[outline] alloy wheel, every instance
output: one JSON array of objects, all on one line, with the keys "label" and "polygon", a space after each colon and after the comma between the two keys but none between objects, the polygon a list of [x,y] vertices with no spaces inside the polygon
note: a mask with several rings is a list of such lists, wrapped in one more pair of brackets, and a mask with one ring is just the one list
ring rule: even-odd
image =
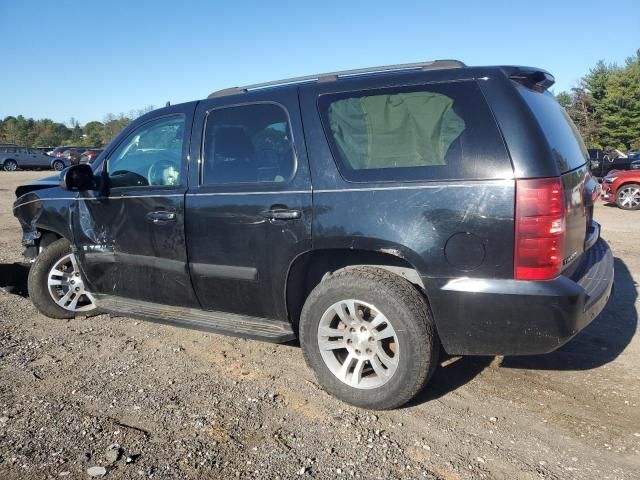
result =
[{"label": "alloy wheel", "polygon": [[17,169],[17,163],[14,161],[10,160],[6,162],[5,161],[4,168],[7,171],[16,171]]},{"label": "alloy wheel", "polygon": [[633,186],[629,186],[620,190],[618,194],[618,198],[621,206],[632,209],[637,207],[640,203],[640,188]]},{"label": "alloy wheel", "polygon": [[78,266],[75,255],[72,253],[61,258],[53,267],[49,272],[47,277],[49,294],[58,305],[66,310],[73,312],[81,312],[90,311],[96,308],[94,299],[90,292],[86,291]]},{"label": "alloy wheel", "polygon": [[339,380],[352,387],[360,389],[368,389],[377,388],[389,381],[397,370],[400,355],[398,338],[390,320],[373,305],[354,299],[347,299],[335,303],[325,311],[318,325],[318,345],[322,358],[329,369]]}]

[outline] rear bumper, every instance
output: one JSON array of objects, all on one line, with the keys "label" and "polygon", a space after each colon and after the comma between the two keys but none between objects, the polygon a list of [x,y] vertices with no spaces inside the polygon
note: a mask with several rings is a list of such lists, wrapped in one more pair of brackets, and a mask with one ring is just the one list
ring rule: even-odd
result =
[{"label": "rear bumper", "polygon": [[613,284],[614,270],[612,253],[604,240],[600,239],[584,253],[581,265],[571,277],[561,276],[549,281],[521,281],[506,279],[481,279],[465,278],[446,280],[423,279],[428,291],[440,338],[446,351],[451,354],[482,355],[517,355],[547,353],[559,348],[585,327],[602,311],[610,296]]}]

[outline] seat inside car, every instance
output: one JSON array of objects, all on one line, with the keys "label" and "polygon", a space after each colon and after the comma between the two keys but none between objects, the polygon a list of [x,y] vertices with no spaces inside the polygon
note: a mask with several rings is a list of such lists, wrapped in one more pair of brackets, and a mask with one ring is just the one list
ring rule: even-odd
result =
[{"label": "seat inside car", "polygon": [[216,129],[214,136],[213,147],[214,151],[213,160],[213,164],[208,166],[208,181],[215,183],[235,183],[252,182],[256,181],[255,152],[254,146],[245,130],[241,127],[235,126],[227,126]]}]

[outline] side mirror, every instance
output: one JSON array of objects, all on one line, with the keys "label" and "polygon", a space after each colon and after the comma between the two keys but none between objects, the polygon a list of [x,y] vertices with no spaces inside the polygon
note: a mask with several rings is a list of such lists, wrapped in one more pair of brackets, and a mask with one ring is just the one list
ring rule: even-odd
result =
[{"label": "side mirror", "polygon": [[60,173],[60,186],[64,189],[70,191],[77,192],[91,190],[95,190],[97,187],[97,183],[92,168],[86,164],[79,164],[68,167]]}]

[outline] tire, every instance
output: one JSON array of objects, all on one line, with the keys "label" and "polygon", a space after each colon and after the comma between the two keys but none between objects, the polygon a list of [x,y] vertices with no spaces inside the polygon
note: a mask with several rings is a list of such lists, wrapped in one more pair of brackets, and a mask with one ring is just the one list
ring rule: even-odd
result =
[{"label": "tire", "polygon": [[55,160],[52,164],[53,169],[57,171],[62,171],[65,167],[63,162],[59,160]]},{"label": "tire", "polygon": [[18,166],[16,161],[14,160],[8,159],[10,160],[5,160],[5,161],[3,165],[3,169],[6,171],[16,171]]},{"label": "tire", "polygon": [[[440,345],[430,310],[423,296],[410,282],[385,270],[369,267],[352,267],[334,273],[321,282],[308,296],[301,314],[299,334],[306,363],[326,391],[343,401],[359,407],[378,410],[397,408],[410,400],[423,389],[437,366]],[[390,339],[379,340],[390,332],[394,334]],[[356,317],[351,315],[350,310],[356,310]],[[320,327],[325,335],[319,334]]]},{"label": "tire", "polygon": [[[69,243],[65,238],[55,241],[46,247],[37,257],[30,270],[28,278],[28,293],[35,307],[45,316],[58,319],[65,319],[74,318],[76,314],[86,315],[96,310],[95,302],[92,295],[84,290],[84,285]],[[55,266],[59,269],[54,271]]]},{"label": "tire", "polygon": [[616,193],[616,203],[619,208],[627,210],[636,210],[640,209],[640,184],[624,184],[619,187]]}]

